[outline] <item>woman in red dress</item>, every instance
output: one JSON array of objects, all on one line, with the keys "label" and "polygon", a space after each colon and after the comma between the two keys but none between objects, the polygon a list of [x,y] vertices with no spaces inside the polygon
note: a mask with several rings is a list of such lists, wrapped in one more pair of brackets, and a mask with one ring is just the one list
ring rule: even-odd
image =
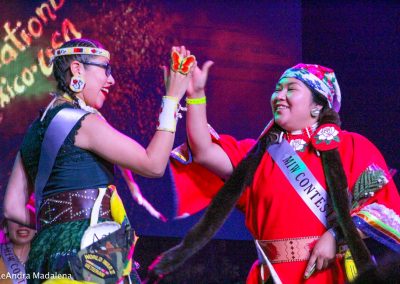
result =
[{"label": "woman in red dress", "polygon": [[[237,141],[229,136],[215,134],[209,135],[209,127],[207,123],[204,87],[211,62],[201,69],[196,68],[188,94],[187,132],[193,163],[185,166],[176,161],[172,163],[174,175],[178,191],[184,201],[193,193],[197,203],[181,208],[180,215],[192,214],[188,208],[202,209],[210,197],[215,196],[202,219],[189,232],[179,245],[160,256],[150,268],[150,277],[159,277],[173,270],[208,241],[222,224],[234,205],[243,211],[247,227],[256,241],[259,259],[253,266],[246,283],[260,283],[272,278],[275,283],[345,283],[345,275],[340,257],[342,250],[351,252],[359,273],[374,267],[374,261],[362,239],[368,237],[395,252],[400,253],[400,197],[381,154],[371,142],[361,135],[341,130],[338,112],[340,108],[341,93],[333,70],[322,66],[307,64],[299,64],[285,71],[279,80],[271,97],[271,109],[274,117],[256,141]],[[222,180],[226,180],[221,190]]]}]

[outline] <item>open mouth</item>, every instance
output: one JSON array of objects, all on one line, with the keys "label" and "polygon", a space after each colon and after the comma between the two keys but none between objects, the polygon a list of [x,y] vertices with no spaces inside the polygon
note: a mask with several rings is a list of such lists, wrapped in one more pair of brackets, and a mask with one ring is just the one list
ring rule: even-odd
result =
[{"label": "open mouth", "polygon": [[17,235],[18,236],[24,238],[29,236],[30,235],[30,231],[27,229],[19,229],[16,231]]},{"label": "open mouth", "polygon": [[109,89],[107,88],[101,88],[101,91],[104,96],[107,96],[109,92]]},{"label": "open mouth", "polygon": [[276,105],[274,108],[275,111],[281,111],[279,110],[289,109],[289,107],[284,105]]}]

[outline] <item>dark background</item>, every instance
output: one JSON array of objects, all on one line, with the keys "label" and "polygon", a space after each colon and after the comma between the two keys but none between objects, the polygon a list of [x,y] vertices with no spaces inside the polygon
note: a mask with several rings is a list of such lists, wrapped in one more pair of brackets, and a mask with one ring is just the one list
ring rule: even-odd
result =
[{"label": "dark background", "polygon": [[[48,45],[51,32],[59,28],[63,19],[69,18],[85,37],[98,39],[111,51],[115,77],[118,83],[102,112],[113,125],[146,146],[154,130],[160,98],[163,93],[162,80],[159,65],[167,63],[169,46],[185,44],[196,55],[200,64],[209,58],[214,61],[207,87],[209,121],[217,131],[231,134],[238,138],[256,137],[270,117],[269,99],[276,81],[284,70],[300,62],[325,65],[335,70],[343,97],[341,116],[344,129],[357,132],[369,138],[381,151],[391,168],[398,169],[400,165],[398,136],[400,49],[400,4],[395,1],[225,1],[89,1],[82,3],[65,0],[63,7],[57,13],[57,19],[44,25],[44,35],[23,53],[32,57],[20,55],[21,60],[0,68],[0,77],[13,78],[29,60],[34,59],[38,49]],[[175,273],[165,279],[163,283],[243,283],[247,272],[256,256],[254,246],[243,224],[243,217],[236,211],[212,242]],[[51,89],[46,77],[39,77],[26,94],[13,98],[0,112],[0,188],[3,196],[14,157],[26,128],[49,99],[43,86]],[[148,215],[144,210],[132,202],[122,183],[118,181],[130,218],[140,237],[135,254],[142,267],[139,271],[144,276],[145,269],[157,254],[179,242],[179,238],[201,216],[202,212],[184,220],[162,223]],[[143,193],[155,206],[171,219],[174,215],[175,202],[168,173],[163,179],[153,180],[136,177]],[[0,27],[8,20],[13,27],[18,18],[24,25],[34,14],[35,8],[47,1],[0,1]],[[176,146],[184,141],[184,119],[179,124]],[[4,43],[4,30],[0,28],[0,50]],[[395,175],[395,183],[399,185],[399,178]]]}]

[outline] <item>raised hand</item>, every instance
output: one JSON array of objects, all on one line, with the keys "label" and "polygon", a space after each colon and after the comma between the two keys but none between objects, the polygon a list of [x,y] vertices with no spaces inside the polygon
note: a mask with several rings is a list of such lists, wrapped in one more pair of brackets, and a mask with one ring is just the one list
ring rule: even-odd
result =
[{"label": "raised hand", "polygon": [[194,68],[191,80],[188,87],[187,91],[188,97],[193,98],[201,97],[204,96],[204,91],[206,83],[208,77],[208,73],[210,68],[214,63],[213,61],[206,61],[203,65],[201,69],[197,66]]}]

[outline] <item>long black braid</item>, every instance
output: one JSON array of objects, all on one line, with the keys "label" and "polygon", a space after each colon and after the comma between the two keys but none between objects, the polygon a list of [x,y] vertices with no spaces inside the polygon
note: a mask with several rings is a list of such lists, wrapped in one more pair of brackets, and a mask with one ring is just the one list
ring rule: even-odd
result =
[{"label": "long black braid", "polygon": [[[57,83],[57,88],[60,93],[56,95],[61,95],[66,92],[74,101],[77,106],[78,102],[76,95],[69,87],[69,82],[72,76],[70,69],[71,62],[75,60],[81,62],[86,62],[96,57],[97,56],[91,55],[78,54],[74,55],[68,55],[60,56],[56,57],[53,61],[53,75]],[[80,39],[74,39],[67,42],[63,44],[60,48],[75,47],[85,47],[104,48],[98,41],[92,40],[82,38]]]},{"label": "long black braid", "polygon": [[[352,255],[359,273],[361,273],[374,267],[374,265],[369,251],[359,234],[355,225],[351,217],[349,208],[351,208],[348,196],[348,185],[346,175],[344,171],[340,155],[338,149],[332,149],[334,150],[322,151],[321,156],[326,182],[335,212],[337,216],[337,221]],[[323,124],[335,124],[340,125],[339,115],[334,110],[329,109],[321,116],[320,123]]]}]

